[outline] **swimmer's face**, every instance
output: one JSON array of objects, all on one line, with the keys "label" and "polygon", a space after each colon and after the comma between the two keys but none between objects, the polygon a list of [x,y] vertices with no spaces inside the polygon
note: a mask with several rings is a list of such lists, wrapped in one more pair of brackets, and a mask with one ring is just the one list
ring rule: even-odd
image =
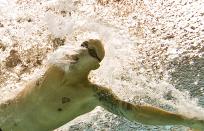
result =
[{"label": "swimmer's face", "polygon": [[86,41],[81,44],[81,48],[80,53],[77,57],[79,57],[76,59],[78,59],[74,65],[74,68],[77,68],[79,70],[88,70],[88,71],[97,69],[98,67],[99,69],[100,64],[99,64],[102,60],[104,57],[105,53],[104,48],[102,44],[99,40],[95,40],[91,39],[87,41]]},{"label": "swimmer's face", "polygon": [[91,40],[85,41],[80,45],[83,47],[87,49],[90,56],[91,56],[98,60],[99,62],[102,61],[103,57],[104,58],[105,53],[104,48],[101,42],[101,41],[93,39],[89,39]]}]

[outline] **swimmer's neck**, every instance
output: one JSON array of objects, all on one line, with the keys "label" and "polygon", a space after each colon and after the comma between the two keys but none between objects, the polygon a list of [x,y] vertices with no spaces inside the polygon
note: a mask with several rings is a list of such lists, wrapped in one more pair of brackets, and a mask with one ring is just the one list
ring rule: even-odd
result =
[{"label": "swimmer's neck", "polygon": [[70,70],[65,74],[65,78],[67,81],[68,82],[71,84],[78,83],[88,82],[88,76],[90,72],[90,70]]}]

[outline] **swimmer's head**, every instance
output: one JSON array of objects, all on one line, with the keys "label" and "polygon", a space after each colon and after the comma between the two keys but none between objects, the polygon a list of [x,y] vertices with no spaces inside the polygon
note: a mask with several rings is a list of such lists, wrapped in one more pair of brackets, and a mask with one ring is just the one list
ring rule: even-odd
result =
[{"label": "swimmer's head", "polygon": [[87,41],[85,41],[81,44],[81,48],[83,48],[79,51],[79,55],[77,55],[78,57],[76,63],[74,63],[77,68],[82,70],[86,70],[88,71],[97,69],[100,65],[99,63],[103,60],[105,53],[104,48],[100,40],[95,39],[91,39]]},{"label": "swimmer's head", "polygon": [[94,39],[90,39],[86,41],[85,41],[80,45],[82,46],[72,46],[70,45],[62,47],[57,50],[48,58],[49,64],[54,65],[56,65],[66,71],[70,71],[74,69],[80,71],[88,71],[97,69],[100,65],[99,63],[101,62],[104,57],[105,53],[103,45],[100,40]]},{"label": "swimmer's head", "polygon": [[91,39],[87,41],[85,41],[80,45],[83,47],[87,49],[88,49],[89,54],[93,57],[97,59],[99,62],[102,61],[103,57],[104,58],[105,53],[104,48],[100,40],[95,39]]}]

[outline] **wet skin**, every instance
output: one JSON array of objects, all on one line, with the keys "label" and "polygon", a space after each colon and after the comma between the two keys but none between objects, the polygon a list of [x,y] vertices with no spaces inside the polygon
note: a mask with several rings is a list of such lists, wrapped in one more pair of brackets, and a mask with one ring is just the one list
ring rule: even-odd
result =
[{"label": "wet skin", "polygon": [[[120,100],[110,89],[91,83],[87,78],[90,71],[98,68],[100,62],[103,58],[104,54],[103,49],[96,49],[99,48],[97,44],[102,44],[97,40],[90,40],[83,43],[82,46],[83,46],[79,54],[77,61],[70,65],[69,70],[66,70],[56,65],[51,65],[43,76],[35,81],[28,83],[25,88],[15,99],[11,100],[4,104],[0,104],[0,126],[1,130],[6,131],[28,131],[46,131],[55,129],[72,120],[78,116],[91,111],[97,106],[101,106],[113,113],[124,117],[131,121],[135,121],[150,125],[182,125],[190,127],[197,129],[204,130],[204,120],[190,119],[184,116],[165,111],[154,107],[146,106],[134,105],[130,103]],[[88,50],[91,48],[92,51]],[[102,54],[99,53],[101,50]]]}]

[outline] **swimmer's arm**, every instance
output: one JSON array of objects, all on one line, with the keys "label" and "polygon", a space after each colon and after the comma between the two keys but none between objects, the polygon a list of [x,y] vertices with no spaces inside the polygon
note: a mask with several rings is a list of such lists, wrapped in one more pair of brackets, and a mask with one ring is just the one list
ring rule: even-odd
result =
[{"label": "swimmer's arm", "polygon": [[195,120],[193,120],[181,115],[169,112],[166,111],[155,107],[138,105],[134,105],[130,103],[121,100],[110,90],[102,87],[98,87],[97,95],[96,95],[99,100],[100,105],[109,111],[117,115],[122,116],[128,119],[128,120],[135,121],[145,124],[150,125],[182,125],[198,129],[203,130],[204,126],[203,121]]}]

